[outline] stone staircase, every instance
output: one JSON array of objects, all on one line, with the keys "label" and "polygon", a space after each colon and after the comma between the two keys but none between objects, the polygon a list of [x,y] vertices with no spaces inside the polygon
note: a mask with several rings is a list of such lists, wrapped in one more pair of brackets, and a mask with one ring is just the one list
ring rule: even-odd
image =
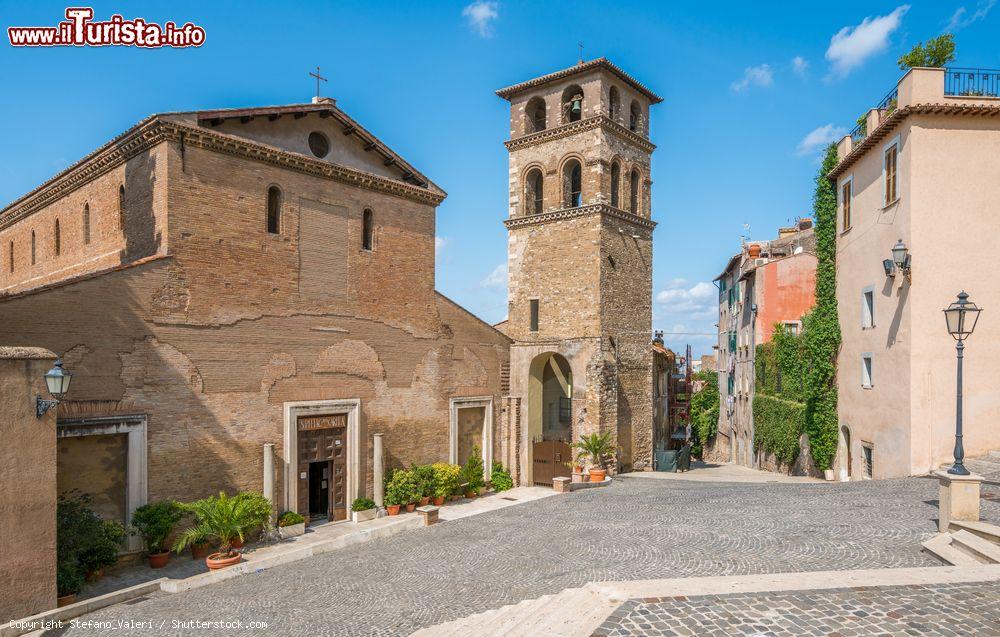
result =
[{"label": "stone staircase", "polygon": [[[990,484],[996,486],[1000,486],[1000,451],[991,451],[982,457],[974,458],[965,458],[964,464],[968,470],[972,473],[983,477],[983,484]],[[949,462],[941,466],[942,471],[950,468],[953,463]]]},{"label": "stone staircase", "polygon": [[979,566],[985,564],[1000,564],[1000,526],[978,521],[952,521],[948,533],[940,533],[923,543],[924,550],[948,565],[961,566]]},{"label": "stone staircase", "polygon": [[624,600],[615,598],[589,584],[579,588],[566,589],[557,594],[547,595],[468,616],[460,619],[425,628],[413,633],[413,637],[472,637],[476,636],[505,637],[579,637],[591,635]]}]

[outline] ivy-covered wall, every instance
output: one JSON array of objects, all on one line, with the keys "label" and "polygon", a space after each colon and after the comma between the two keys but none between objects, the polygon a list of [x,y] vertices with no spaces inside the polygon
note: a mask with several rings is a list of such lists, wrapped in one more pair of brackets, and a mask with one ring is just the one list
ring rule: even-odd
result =
[{"label": "ivy-covered wall", "polygon": [[701,457],[703,444],[713,438],[716,434],[717,426],[720,410],[720,400],[718,384],[718,374],[712,370],[703,370],[694,375],[694,381],[701,383],[701,388],[690,397],[690,420],[692,427],[692,454]]},{"label": "ivy-covered wall", "polygon": [[808,435],[811,456],[820,470],[830,469],[836,453],[838,433],[836,372],[836,359],[841,341],[836,295],[836,229],[837,199],[835,187],[828,175],[837,164],[836,144],[830,144],[817,176],[813,202],[817,257],[816,306],[803,320],[804,332],[805,357],[808,361],[805,390],[805,430]]},{"label": "ivy-covered wall", "polygon": [[768,343],[757,346],[755,354],[755,392],[752,405],[754,422],[754,444],[757,449],[770,453],[779,461],[790,465],[795,462],[799,453],[799,440],[805,428],[805,393],[807,369],[803,336],[795,335],[779,324],[775,326],[772,338]]}]

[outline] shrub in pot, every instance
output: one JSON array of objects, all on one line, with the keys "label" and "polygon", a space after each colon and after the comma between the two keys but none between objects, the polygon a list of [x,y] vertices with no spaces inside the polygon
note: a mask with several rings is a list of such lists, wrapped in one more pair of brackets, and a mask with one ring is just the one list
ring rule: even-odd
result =
[{"label": "shrub in pot", "polygon": [[399,512],[400,506],[407,505],[413,501],[416,489],[416,485],[411,472],[404,470],[396,470],[386,487],[385,494],[385,503],[390,516],[397,515]]},{"label": "shrub in pot", "polygon": [[305,518],[296,512],[292,511],[286,511],[279,516],[278,521],[278,533],[280,538],[284,539],[301,535],[305,533]]},{"label": "shrub in pot", "polygon": [[351,508],[352,514],[352,519],[355,523],[367,521],[375,518],[377,514],[376,506],[374,501],[368,498],[357,498],[352,504]]},{"label": "shrub in pot", "polygon": [[[260,529],[269,530],[271,517],[273,511],[271,501],[259,492],[248,491],[237,494],[234,498],[245,501],[249,510],[248,526],[244,529],[243,538],[252,537],[254,532]],[[238,545],[234,545],[234,548],[242,548],[242,541]]]},{"label": "shrub in pot", "polygon": [[492,462],[491,480],[491,484],[494,491],[499,492],[505,491],[513,488],[513,481],[509,473],[499,461]]},{"label": "shrub in pot", "polygon": [[435,506],[440,506],[444,504],[445,499],[452,495],[458,487],[461,468],[457,465],[445,463],[436,463],[432,465],[434,477],[434,483],[432,494]]},{"label": "shrub in pot", "polygon": [[412,471],[416,487],[417,496],[419,505],[423,506],[427,505],[433,495],[435,483],[435,472],[432,465],[419,465],[413,467]]},{"label": "shrub in pot", "polygon": [[84,586],[84,576],[79,565],[76,561],[60,561],[57,565],[56,581],[57,585],[57,607],[62,607],[75,602],[76,595]]},{"label": "shrub in pot", "polygon": [[85,573],[88,580],[96,581],[103,575],[104,569],[115,565],[118,560],[118,554],[126,535],[124,527],[118,522],[113,520],[101,520],[97,531],[94,535],[92,544],[82,549],[79,555],[79,562]]},{"label": "shrub in pot", "polygon": [[610,431],[581,436],[580,442],[572,444],[573,449],[578,449],[577,460],[589,459],[591,466],[589,470],[590,480],[594,482],[603,482],[606,477],[605,463],[608,457],[612,455],[615,450]]},{"label": "shrub in pot", "polygon": [[234,540],[243,541],[245,530],[259,523],[259,510],[255,510],[251,499],[236,496],[230,497],[221,491],[219,495],[180,505],[184,511],[193,514],[197,524],[178,536],[173,549],[180,552],[195,538],[210,538],[218,541],[218,551],[206,557],[206,565],[213,570],[227,567],[239,563],[243,557],[234,547]]},{"label": "shrub in pot", "polygon": [[183,512],[178,504],[171,500],[165,500],[144,505],[136,509],[132,517],[132,527],[135,532],[142,536],[147,551],[150,568],[161,568],[166,565],[169,559],[169,553],[166,547],[167,539],[183,516]]},{"label": "shrub in pot", "polygon": [[465,482],[465,493],[466,497],[472,498],[476,496],[484,485],[484,466],[481,449],[478,445],[473,445],[470,455],[462,471],[462,478]]}]

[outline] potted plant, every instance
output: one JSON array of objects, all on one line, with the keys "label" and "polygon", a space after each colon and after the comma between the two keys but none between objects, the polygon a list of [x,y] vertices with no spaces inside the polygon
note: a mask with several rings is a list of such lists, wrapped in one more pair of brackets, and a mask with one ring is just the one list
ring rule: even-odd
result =
[{"label": "potted plant", "polygon": [[371,520],[375,518],[377,514],[376,506],[373,500],[366,498],[357,498],[352,504],[351,509],[353,522],[357,523]]},{"label": "potted plant", "polygon": [[562,464],[572,471],[572,482],[589,482],[589,474],[584,472],[584,468],[580,462],[576,460],[571,460]]},{"label": "potted plant", "polygon": [[472,449],[463,470],[463,478],[465,481],[465,494],[467,498],[474,498],[479,492],[480,488],[484,486],[484,465],[481,450],[478,445],[473,445]]},{"label": "potted plant", "polygon": [[57,566],[56,580],[57,586],[57,607],[62,607],[76,602],[76,594],[84,587],[84,577],[80,570],[79,565],[74,561],[69,561],[61,560]]},{"label": "potted plant", "polygon": [[[252,491],[238,493],[234,498],[247,502],[246,503],[248,511],[247,527],[244,529],[243,538],[248,538],[253,536],[253,532],[259,529],[267,530],[270,525],[271,517],[273,510],[271,501],[261,493]],[[238,549],[243,547],[243,542],[242,540],[232,546]]]},{"label": "potted plant", "polygon": [[179,536],[174,545],[174,550],[180,552],[196,538],[212,538],[218,542],[218,551],[209,555],[205,560],[209,569],[214,570],[224,568],[239,563],[243,557],[234,547],[233,540],[243,540],[246,529],[251,528],[259,519],[259,511],[255,511],[250,498],[229,497],[221,491],[219,495],[180,505],[185,511],[194,515],[197,523]]},{"label": "potted plant", "polygon": [[189,544],[192,560],[204,560],[211,553],[211,538],[205,532],[201,526],[193,528],[198,530],[192,531],[192,536]]},{"label": "potted plant", "polygon": [[136,509],[133,514],[131,526],[135,532],[142,536],[147,552],[150,568],[163,568],[169,560],[169,552],[166,547],[167,539],[183,516],[183,512],[176,502],[169,500],[165,500],[144,505]]},{"label": "potted plant", "polygon": [[434,484],[432,492],[434,505],[439,506],[443,505],[446,499],[456,490],[459,479],[460,469],[457,465],[445,463],[436,463],[432,465],[434,477]]},{"label": "potted plant", "polygon": [[409,504],[413,499],[415,488],[415,483],[411,472],[404,470],[398,470],[392,473],[392,477],[386,487],[385,494],[385,501],[388,512],[390,516],[398,515],[401,506]]},{"label": "potted plant", "polygon": [[492,462],[491,480],[491,484],[494,491],[499,492],[505,491],[513,488],[513,481],[509,473],[499,461]]},{"label": "potted plant", "polygon": [[605,432],[582,436],[579,442],[573,444],[572,447],[578,450],[577,459],[589,459],[591,463],[589,471],[590,482],[603,482],[606,477],[605,460],[613,453],[615,448],[611,438],[612,434],[609,430]]},{"label": "potted plant", "polygon": [[416,485],[416,489],[418,496],[418,502],[419,506],[423,506],[428,505],[434,490],[435,473],[432,465],[419,465],[414,467],[412,471]]},{"label": "potted plant", "polygon": [[278,531],[280,539],[285,539],[302,535],[305,533],[305,518],[296,512],[292,511],[285,511],[278,519]]},{"label": "potted plant", "polygon": [[79,561],[88,581],[98,581],[103,575],[104,569],[113,566],[117,563],[119,551],[126,535],[124,527],[118,521],[108,520],[100,520],[90,543],[80,551]]}]

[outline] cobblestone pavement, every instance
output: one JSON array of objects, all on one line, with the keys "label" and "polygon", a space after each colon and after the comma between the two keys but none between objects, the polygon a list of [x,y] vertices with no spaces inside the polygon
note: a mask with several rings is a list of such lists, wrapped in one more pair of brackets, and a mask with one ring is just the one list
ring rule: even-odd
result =
[{"label": "cobblestone pavement", "polygon": [[[937,561],[921,552],[920,543],[936,531],[937,481],[921,478],[829,484],[712,484],[623,477],[608,487],[561,495],[382,539],[176,595],[159,594],[143,601],[106,608],[84,619],[168,621],[157,634],[191,634],[198,632],[171,628],[171,620],[266,620],[270,632],[284,634],[395,635],[594,581],[937,565]],[[1000,522],[1000,503],[983,501],[983,519]],[[83,629],[70,629],[68,635],[94,634]],[[150,634],[138,629],[117,634]]]},{"label": "cobblestone pavement", "polygon": [[1000,582],[911,586],[846,588],[817,591],[795,591],[775,593],[756,593],[631,600],[621,605],[593,635],[611,637],[678,637],[695,635],[709,637],[751,636],[756,637],[832,637],[912,635],[918,637],[972,635],[1000,635]]}]

